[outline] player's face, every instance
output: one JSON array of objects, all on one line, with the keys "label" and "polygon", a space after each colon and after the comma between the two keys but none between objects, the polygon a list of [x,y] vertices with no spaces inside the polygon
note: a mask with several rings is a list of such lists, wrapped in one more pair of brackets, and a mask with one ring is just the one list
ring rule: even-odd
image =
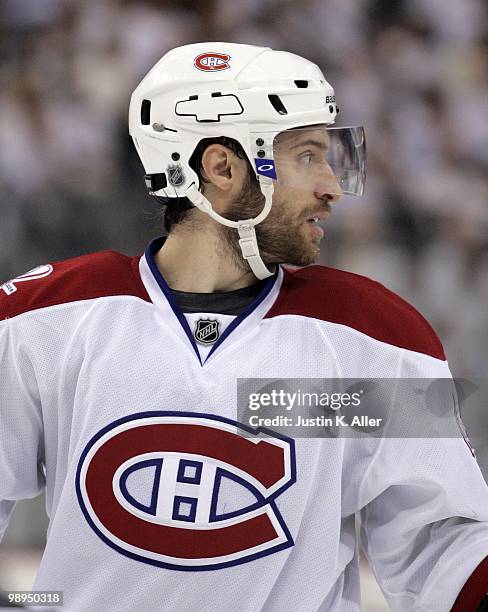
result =
[{"label": "player's face", "polygon": [[[325,160],[328,144],[327,132],[322,128],[311,128],[306,130],[290,131],[279,135],[275,148],[275,160],[278,180],[274,184],[273,205],[267,218],[255,227],[261,255],[265,263],[286,263],[298,266],[308,265],[316,261],[320,253],[320,242],[324,234],[323,230],[317,223],[325,220],[329,216],[331,205],[339,199],[341,191],[334,174]],[[262,210],[264,198],[257,184],[249,178],[240,195],[233,203],[230,218],[243,219],[255,217]],[[237,238],[234,232],[225,232],[228,238],[238,249]]]}]

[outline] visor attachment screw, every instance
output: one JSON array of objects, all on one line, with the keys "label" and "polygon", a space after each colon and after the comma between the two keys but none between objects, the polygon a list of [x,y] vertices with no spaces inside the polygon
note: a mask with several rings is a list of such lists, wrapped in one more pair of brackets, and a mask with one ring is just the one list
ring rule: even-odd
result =
[{"label": "visor attachment screw", "polygon": [[178,161],[180,158],[180,154],[176,152],[172,153],[171,157],[173,161]]},{"label": "visor attachment screw", "polygon": [[165,128],[164,124],[160,123],[153,123],[152,126],[153,130],[157,132],[162,132],[166,129]]},{"label": "visor attachment screw", "polygon": [[260,146],[260,147],[264,145],[264,140],[262,138],[258,138],[256,141],[256,145]]},{"label": "visor attachment screw", "polygon": [[263,158],[265,155],[265,151],[263,150],[258,150],[257,153],[258,157]]}]

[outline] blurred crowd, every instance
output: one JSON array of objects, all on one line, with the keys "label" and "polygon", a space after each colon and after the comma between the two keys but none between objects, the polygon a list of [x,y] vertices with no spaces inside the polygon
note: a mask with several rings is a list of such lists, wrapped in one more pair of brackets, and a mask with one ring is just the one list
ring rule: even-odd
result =
[{"label": "blurred crowd", "polygon": [[245,42],[296,52],[318,63],[335,89],[340,111],[338,125],[365,125],[368,145],[368,177],[364,199],[345,197],[331,216],[321,262],[375,278],[413,303],[431,322],[443,340],[455,376],[488,376],[488,123],[487,116],[488,66],[487,5],[481,0],[318,0],[209,0],[191,1],[107,0],[42,0],[0,0],[0,228],[0,278],[5,280],[39,264],[103,248],[112,248],[135,255],[157,231],[156,205],[145,191],[142,168],[127,132],[127,112],[130,93],[154,62],[173,46],[205,40]]}]

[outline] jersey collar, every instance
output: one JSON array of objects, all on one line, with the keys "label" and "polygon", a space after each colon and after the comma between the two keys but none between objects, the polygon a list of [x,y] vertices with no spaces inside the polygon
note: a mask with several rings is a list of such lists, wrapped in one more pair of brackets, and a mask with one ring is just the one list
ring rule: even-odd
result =
[{"label": "jersey collar", "polygon": [[[185,335],[202,366],[203,364],[197,345],[184,314],[179,307],[170,288],[158,268],[155,259],[156,254],[164,244],[165,237],[158,237],[149,243],[144,254],[141,258],[139,267],[142,280],[153,303],[163,309],[163,313],[176,318],[179,323],[179,330]],[[219,350],[229,337],[232,333],[233,338],[240,337],[261,320],[272,305],[278,295],[283,277],[283,269],[278,265],[275,273],[268,279],[259,293],[250,305],[241,312],[227,327],[222,335],[213,346],[204,363],[208,362],[215,353]]]}]

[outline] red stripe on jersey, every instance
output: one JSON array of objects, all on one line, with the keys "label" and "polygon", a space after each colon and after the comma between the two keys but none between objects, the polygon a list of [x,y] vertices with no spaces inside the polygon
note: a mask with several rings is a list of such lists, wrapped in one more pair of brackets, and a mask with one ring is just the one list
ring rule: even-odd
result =
[{"label": "red stripe on jersey", "polygon": [[429,355],[438,359],[446,360],[442,345],[433,329],[418,311],[400,297],[377,282],[363,276],[323,266],[311,266],[297,270],[286,269],[279,296],[265,318],[294,314],[348,326],[377,340],[402,348]]},{"label": "red stripe on jersey", "polygon": [[126,295],[138,297],[146,301],[151,301],[139,275],[139,257],[129,257],[114,251],[108,250],[53,263],[51,273],[41,278],[36,278],[20,281],[12,280],[9,284],[14,286],[16,290],[11,295],[0,289],[0,320],[13,317],[33,310],[76,301],[119,295]]}]

